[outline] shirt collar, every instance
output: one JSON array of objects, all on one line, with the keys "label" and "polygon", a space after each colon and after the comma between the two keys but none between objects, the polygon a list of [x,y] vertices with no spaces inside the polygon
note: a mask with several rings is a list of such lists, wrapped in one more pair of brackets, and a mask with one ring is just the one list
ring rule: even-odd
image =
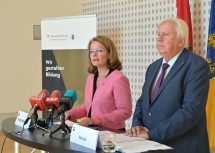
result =
[{"label": "shirt collar", "polygon": [[179,56],[182,52],[184,50],[182,50],[174,56],[169,62],[166,62],[164,58],[163,57],[162,65],[164,63],[168,63],[170,68],[171,67],[172,67]]}]

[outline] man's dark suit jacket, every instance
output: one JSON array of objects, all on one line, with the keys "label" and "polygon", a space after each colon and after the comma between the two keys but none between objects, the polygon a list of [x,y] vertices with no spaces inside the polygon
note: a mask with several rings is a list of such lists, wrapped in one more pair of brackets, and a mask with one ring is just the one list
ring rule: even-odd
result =
[{"label": "man's dark suit jacket", "polygon": [[185,49],[184,49],[165,78],[153,102],[150,102],[150,93],[154,79],[162,63],[162,58],[156,61],[149,66],[146,73],[145,80],[142,90],[142,96],[138,99],[133,117],[132,127],[135,126],[143,126],[149,129],[148,135],[150,140],[156,141],[167,145],[182,153],[209,153],[209,148],[207,131],[206,120],[206,114],[205,109],[207,100],[209,84],[209,66],[205,59]]}]

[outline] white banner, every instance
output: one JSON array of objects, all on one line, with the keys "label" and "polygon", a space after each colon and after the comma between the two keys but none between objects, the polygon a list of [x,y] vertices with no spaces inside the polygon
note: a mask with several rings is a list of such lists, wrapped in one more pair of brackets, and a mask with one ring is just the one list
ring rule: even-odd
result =
[{"label": "white banner", "polygon": [[87,49],[87,46],[90,39],[96,36],[96,26],[97,28],[96,21],[96,15],[84,15],[82,16],[61,17],[55,18],[47,18],[41,19],[41,36],[42,50],[47,50],[66,49]]}]

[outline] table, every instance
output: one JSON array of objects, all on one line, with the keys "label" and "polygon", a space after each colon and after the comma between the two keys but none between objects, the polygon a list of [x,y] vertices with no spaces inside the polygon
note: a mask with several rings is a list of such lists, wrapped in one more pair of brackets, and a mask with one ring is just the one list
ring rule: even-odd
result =
[{"label": "table", "polygon": [[[50,138],[50,133],[45,133],[47,134],[43,135],[45,131],[39,128],[35,128],[33,131],[25,130],[21,135],[13,133],[9,134],[11,132],[15,132],[22,131],[22,127],[15,125],[15,122],[16,118],[8,118],[2,121],[2,131],[4,135],[8,135],[8,139],[9,138],[16,142],[15,143],[15,152],[19,153],[19,144],[21,144],[34,148],[41,150],[42,150],[42,152],[61,153],[79,153],[84,152],[93,153],[97,152],[98,153],[103,153],[102,149],[97,148],[97,150],[95,151],[90,149],[71,142],[70,141],[70,134],[68,133],[64,136],[60,131],[54,134]],[[158,150],[154,151],[150,151],[144,153],[179,153],[172,150]]]},{"label": "table", "polygon": [[[8,139],[9,138],[16,142],[15,145],[16,150],[14,151],[19,152],[19,143],[33,148],[37,148],[37,149],[53,153],[65,153],[88,152],[92,153],[97,152],[103,152],[100,148],[95,151],[90,149],[71,142],[70,141],[70,134],[68,133],[64,136],[61,132],[61,130],[50,137],[50,133],[46,133],[43,137],[44,130],[43,130],[39,128],[35,128],[33,131],[25,130],[22,134],[18,134],[12,133],[8,135]],[[22,127],[15,125],[15,122],[16,118],[8,118],[2,121],[2,131],[4,135],[6,135],[11,132],[15,132],[22,131]]]}]

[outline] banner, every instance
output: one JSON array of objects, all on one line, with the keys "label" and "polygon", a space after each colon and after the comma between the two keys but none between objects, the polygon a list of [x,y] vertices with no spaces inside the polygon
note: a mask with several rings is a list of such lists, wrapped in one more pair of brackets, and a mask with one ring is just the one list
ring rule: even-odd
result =
[{"label": "banner", "polygon": [[50,94],[54,90],[60,90],[62,96],[67,90],[72,89],[77,91],[78,97],[74,107],[78,106],[82,104],[84,100],[85,85],[88,74],[87,70],[88,66],[88,54],[87,47],[89,40],[96,36],[96,15],[88,15],[84,16],[80,16],[68,17],[57,18],[41,19],[41,30],[42,52],[42,88],[48,90]]},{"label": "banner", "polygon": [[207,104],[206,110],[207,112],[207,123],[209,139],[210,146],[211,152],[214,152],[215,150],[215,15],[214,17],[215,11],[215,0],[212,0],[211,3],[210,20],[209,24],[208,37],[208,45],[206,59],[209,64],[210,68],[210,85]]},{"label": "banner", "polygon": [[188,26],[188,30],[189,32],[188,39],[189,48],[192,52],[193,48],[192,33],[192,28],[191,15],[190,11],[189,0],[178,0],[176,1],[177,13],[177,18],[183,19],[187,24]]},{"label": "banner", "polygon": [[87,49],[87,45],[89,41],[92,37],[96,35],[96,15],[86,15],[82,16],[65,17],[51,18],[45,18],[41,20],[41,34],[42,46],[42,50],[46,50],[67,49]]}]

